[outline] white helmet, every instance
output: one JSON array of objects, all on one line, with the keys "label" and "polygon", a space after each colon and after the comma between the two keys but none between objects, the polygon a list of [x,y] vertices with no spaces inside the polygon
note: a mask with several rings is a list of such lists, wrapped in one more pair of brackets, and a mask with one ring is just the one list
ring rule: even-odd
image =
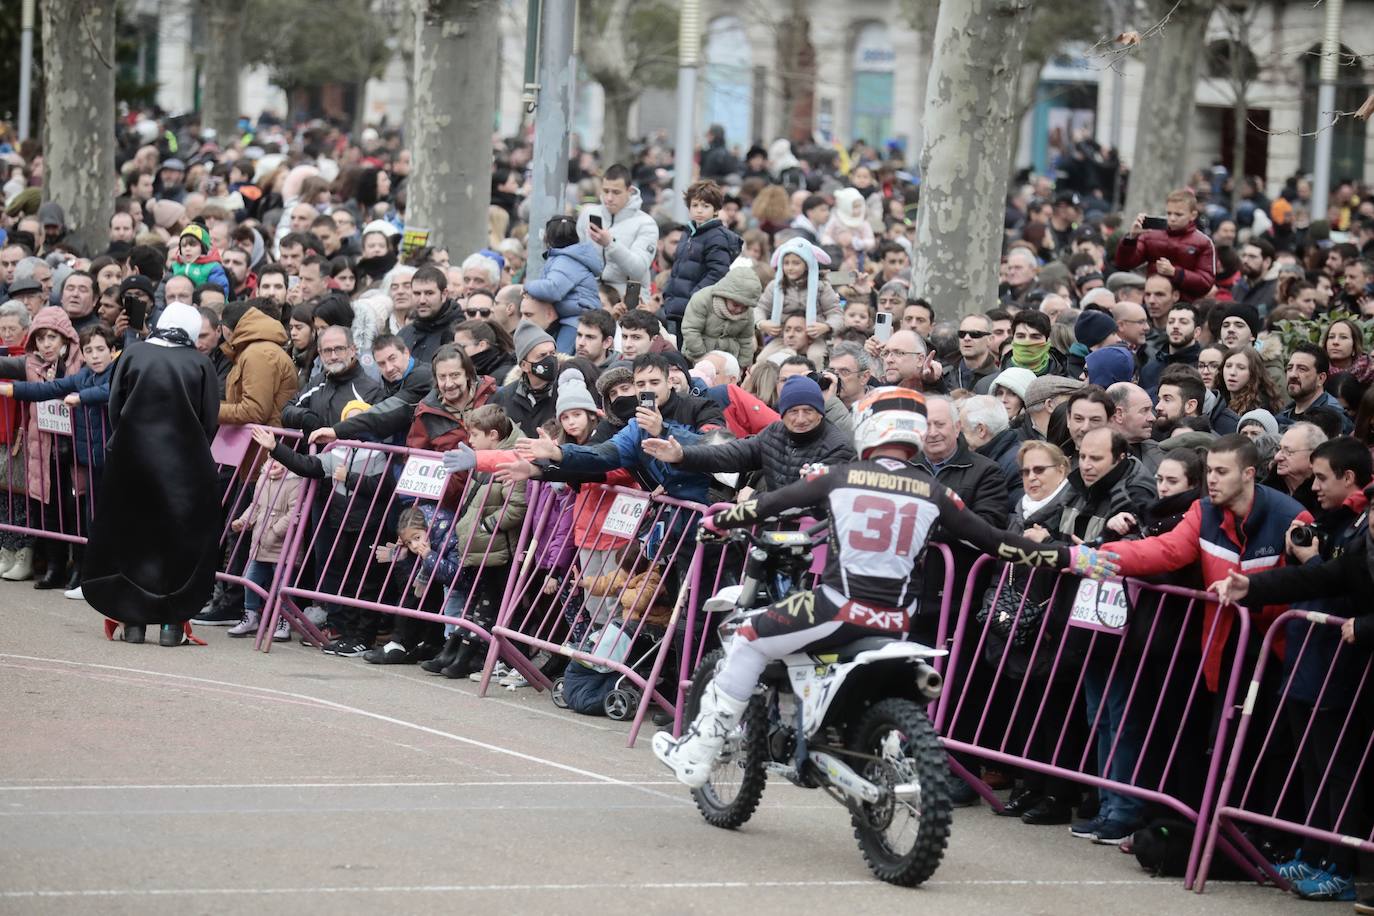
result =
[{"label": "white helmet", "polygon": [[853,407],[855,449],[860,460],[865,459],[870,451],[880,446],[897,444],[913,446],[918,452],[922,449],[927,428],[925,400],[921,393],[908,388],[884,387],[870,392],[857,401]]}]

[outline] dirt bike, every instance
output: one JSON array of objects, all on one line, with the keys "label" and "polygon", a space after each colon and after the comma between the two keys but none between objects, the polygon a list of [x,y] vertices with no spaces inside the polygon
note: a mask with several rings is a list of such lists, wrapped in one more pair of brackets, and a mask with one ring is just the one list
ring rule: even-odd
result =
[{"label": "dirt bike", "polygon": [[[950,830],[951,803],[947,757],[923,708],[940,694],[942,680],[927,660],[947,654],[916,643],[875,635],[826,652],[792,654],[769,664],[748,707],[718,756],[706,785],[691,792],[706,822],[730,830],[746,823],[757,807],[770,774],[807,789],[821,788],[849,810],[856,840],[870,870],[879,880],[912,887],[932,877],[942,858]],[[745,546],[747,559],[742,583],[724,588],[704,604],[707,612],[728,614],[719,627],[722,646],[754,614],[796,592],[808,572],[822,525],[801,532],[729,532],[722,539]],[[687,699],[686,720],[696,717],[702,694],[725,654],[719,649],[704,656],[694,675]]]}]

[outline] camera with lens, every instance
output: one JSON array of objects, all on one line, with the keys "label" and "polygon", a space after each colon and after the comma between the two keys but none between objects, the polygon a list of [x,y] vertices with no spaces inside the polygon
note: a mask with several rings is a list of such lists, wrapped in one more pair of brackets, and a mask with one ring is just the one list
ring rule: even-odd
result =
[{"label": "camera with lens", "polygon": [[1315,526],[1311,525],[1303,525],[1292,529],[1290,538],[1293,545],[1299,547],[1311,547],[1318,539],[1318,532]]}]

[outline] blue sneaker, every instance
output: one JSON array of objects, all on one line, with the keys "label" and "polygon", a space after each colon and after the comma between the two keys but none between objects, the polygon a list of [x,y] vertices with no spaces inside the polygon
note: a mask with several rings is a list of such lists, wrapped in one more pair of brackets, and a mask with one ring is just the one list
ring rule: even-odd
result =
[{"label": "blue sneaker", "polygon": [[1323,870],[1315,876],[1297,881],[1293,883],[1293,892],[1302,899],[1316,901],[1354,902],[1357,898],[1355,885],[1351,878],[1328,870]]},{"label": "blue sneaker", "polygon": [[1300,851],[1293,859],[1275,865],[1275,871],[1283,878],[1291,884],[1301,880],[1308,880],[1315,877],[1321,873],[1322,869],[1302,861]]},{"label": "blue sneaker", "polygon": [[1118,846],[1133,835],[1137,828],[1133,823],[1114,819],[1107,819],[1100,823],[1092,838],[1093,842],[1100,845],[1113,845]]},{"label": "blue sneaker", "polygon": [[1106,819],[1099,815],[1091,819],[1075,821],[1071,825],[1070,833],[1074,838],[1093,840]]}]

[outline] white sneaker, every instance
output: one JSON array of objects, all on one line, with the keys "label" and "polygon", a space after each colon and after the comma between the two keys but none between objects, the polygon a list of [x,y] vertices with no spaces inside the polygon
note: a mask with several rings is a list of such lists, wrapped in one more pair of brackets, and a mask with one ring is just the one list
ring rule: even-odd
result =
[{"label": "white sneaker", "polygon": [[[505,677],[511,673],[511,669],[504,663],[498,662],[494,668],[492,674],[492,679],[499,683],[503,683]],[[469,675],[469,681],[479,683],[482,679],[482,671],[479,670]]]},{"label": "white sneaker", "polygon": [[72,600],[84,600],[84,594],[82,588],[79,586],[76,588],[64,591],[64,598]]},{"label": "white sneaker", "polygon": [[307,618],[315,627],[320,628],[326,624],[328,619],[328,613],[323,608],[316,605],[310,605],[305,608],[303,612]]},{"label": "white sneaker", "polygon": [[274,642],[289,642],[291,639],[291,626],[285,616],[279,616],[272,637]]},{"label": "white sneaker", "polygon": [[240,621],[227,631],[227,636],[236,638],[240,638],[255,635],[259,627],[259,613],[255,611],[244,610]]},{"label": "white sneaker", "polygon": [[708,782],[713,765],[730,732],[736,727],[748,704],[748,700],[738,700],[719,691],[714,679],[703,692],[699,714],[687,728],[681,739],[674,739],[668,731],[661,731],[653,737],[653,750],[658,759],[671,769],[679,781],[692,788],[700,788]]},{"label": "white sneaker", "polygon": [[513,691],[528,686],[528,680],[518,670],[512,669],[499,681],[499,685]]}]

